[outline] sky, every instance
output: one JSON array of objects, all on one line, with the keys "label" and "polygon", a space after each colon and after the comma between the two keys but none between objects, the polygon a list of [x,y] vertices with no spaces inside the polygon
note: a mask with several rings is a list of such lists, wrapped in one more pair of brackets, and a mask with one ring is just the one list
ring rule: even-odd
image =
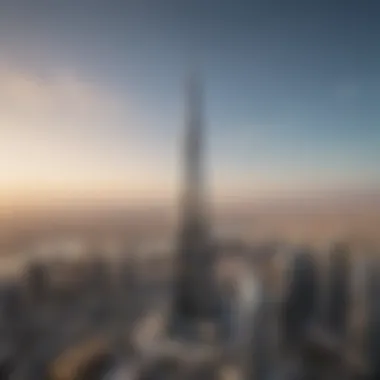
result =
[{"label": "sky", "polygon": [[315,191],[380,190],[380,106],[380,46],[379,3],[367,0],[245,0],[0,0],[0,199],[11,200],[83,196],[144,198],[175,196],[180,183],[181,157],[185,105],[184,80],[189,70],[196,66],[202,78],[205,90],[205,122],[207,138],[207,168],[212,192],[217,197],[247,197],[259,194],[305,193]]}]

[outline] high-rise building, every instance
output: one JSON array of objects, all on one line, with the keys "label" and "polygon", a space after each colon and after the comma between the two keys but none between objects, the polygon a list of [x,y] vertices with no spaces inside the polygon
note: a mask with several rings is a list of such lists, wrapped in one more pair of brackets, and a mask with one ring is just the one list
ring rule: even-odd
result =
[{"label": "high-rise building", "polygon": [[350,284],[351,279],[350,254],[348,247],[339,244],[334,247],[330,253],[330,262],[327,280],[328,282],[328,293],[326,309],[326,320],[327,328],[335,335],[344,338],[347,332],[347,328],[349,313],[350,293],[351,289]]},{"label": "high-rise building", "polygon": [[305,330],[310,324],[318,313],[319,287],[319,281],[317,263],[312,252],[307,249],[296,253],[294,258],[290,264],[290,269],[289,273],[287,294],[284,301],[283,306],[282,322],[284,345],[289,348],[298,349],[305,339]]},{"label": "high-rise building", "polygon": [[213,277],[214,269],[214,258],[215,250],[210,240],[204,179],[203,152],[202,90],[200,80],[195,76],[191,76],[187,88],[187,104],[185,150],[185,173],[183,195],[181,206],[182,218],[179,235],[179,246],[176,283],[174,291],[173,317],[171,328],[183,332],[190,327],[190,330],[200,322],[205,321],[215,321],[218,311],[218,299],[215,292],[215,282]]},{"label": "high-rise building", "polygon": [[48,270],[46,266],[39,262],[32,262],[26,269],[26,289],[27,297],[31,307],[33,307],[47,300],[49,285]]},{"label": "high-rise building", "polygon": [[364,351],[367,358],[371,374],[370,378],[372,379],[379,378],[380,374],[380,363],[378,359],[378,355],[380,348],[380,304],[379,300],[380,284],[380,264],[378,258],[371,260],[370,264],[368,267],[366,288],[368,305],[367,316],[367,326],[364,339],[365,343],[365,347]]}]

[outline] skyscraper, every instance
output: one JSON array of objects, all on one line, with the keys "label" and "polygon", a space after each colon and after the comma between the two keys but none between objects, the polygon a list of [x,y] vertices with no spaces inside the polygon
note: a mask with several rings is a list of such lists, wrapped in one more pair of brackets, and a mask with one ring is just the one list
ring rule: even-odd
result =
[{"label": "skyscraper", "polygon": [[314,319],[318,309],[319,289],[319,282],[317,264],[313,253],[307,249],[303,249],[296,253],[291,263],[287,293],[283,306],[282,323],[284,344],[287,350],[291,348],[298,350],[304,342],[305,338],[305,332],[307,328]]},{"label": "skyscraper", "polygon": [[183,197],[181,205],[182,219],[179,233],[176,283],[174,291],[173,316],[171,328],[179,332],[178,328],[183,332],[203,321],[215,321],[218,311],[218,301],[215,290],[214,271],[214,248],[210,240],[204,178],[203,153],[202,89],[199,78],[192,74],[187,84],[187,105],[184,168],[185,166]]}]

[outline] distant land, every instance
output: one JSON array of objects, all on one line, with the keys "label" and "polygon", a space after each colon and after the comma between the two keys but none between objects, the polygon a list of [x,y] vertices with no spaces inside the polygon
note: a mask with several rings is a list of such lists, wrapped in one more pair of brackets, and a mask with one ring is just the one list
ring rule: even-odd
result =
[{"label": "distant land", "polygon": [[[377,229],[380,224],[380,192],[337,192],[326,194],[287,194],[275,197],[258,197],[244,200],[237,197],[227,197],[211,204],[210,210],[212,226],[216,236],[237,238],[250,242],[266,240],[277,240],[311,244],[327,242],[333,239],[346,239],[352,242],[380,246],[380,237]],[[119,241],[128,246],[137,246],[143,243],[152,242],[153,248],[156,241],[174,242],[180,211],[177,206],[178,200],[160,199],[119,203],[114,200],[77,200],[72,203],[68,200],[48,205],[41,203],[28,206],[15,203],[1,208],[0,217],[0,251],[3,256],[30,249],[40,240],[69,238],[73,237],[90,241]]]}]

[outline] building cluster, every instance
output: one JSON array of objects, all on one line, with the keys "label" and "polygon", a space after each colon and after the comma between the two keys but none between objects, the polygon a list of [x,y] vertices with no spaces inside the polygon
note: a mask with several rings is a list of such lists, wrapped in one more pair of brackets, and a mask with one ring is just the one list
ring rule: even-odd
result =
[{"label": "building cluster", "polygon": [[133,298],[136,284],[130,273],[129,263],[125,260],[118,264],[117,271],[109,264],[96,257],[90,261],[56,266],[52,264],[35,262],[26,266],[18,278],[0,284],[0,340],[1,344],[0,371],[0,378],[40,379],[47,378],[54,361],[67,350],[94,336],[106,336],[108,340],[115,335],[126,336],[128,331],[128,321],[133,322],[132,318],[137,318],[139,300]]},{"label": "building cluster", "polygon": [[[342,245],[336,245],[326,253],[317,252],[304,248],[279,251],[263,259],[260,248],[250,251],[250,259],[234,256],[235,272],[214,277],[214,289],[204,288],[202,297],[212,297],[210,304],[198,301],[196,292],[184,297],[188,283],[178,276],[174,277],[175,283],[144,274],[136,261],[129,260],[113,263],[95,256],[91,261],[71,264],[65,268],[39,263],[31,263],[16,281],[2,284],[0,290],[0,379],[99,379],[103,378],[134,379],[222,379],[226,376],[243,379],[323,379],[328,378],[375,379],[379,370],[378,347],[380,340],[380,312],[378,297],[380,293],[380,263],[375,256],[359,256]],[[215,262],[226,258],[217,256]],[[182,292],[174,291],[182,286]]]}]

